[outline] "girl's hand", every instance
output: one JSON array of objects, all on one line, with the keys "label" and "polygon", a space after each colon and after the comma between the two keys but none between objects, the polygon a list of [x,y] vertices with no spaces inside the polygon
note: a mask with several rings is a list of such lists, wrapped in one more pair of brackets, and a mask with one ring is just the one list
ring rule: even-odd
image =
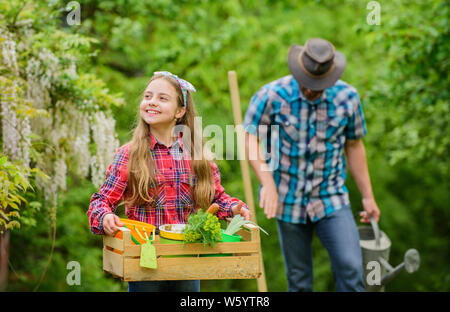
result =
[{"label": "girl's hand", "polygon": [[220,208],[218,204],[217,203],[213,203],[207,210],[207,212],[213,215],[215,215],[218,211]]},{"label": "girl's hand", "polygon": [[275,217],[277,211],[278,203],[278,193],[275,185],[274,184],[270,184],[267,186],[263,185],[261,189],[260,196],[260,202],[259,204],[261,208],[264,208],[264,214],[265,212],[267,218],[269,219]]},{"label": "girl's hand", "polygon": [[236,205],[232,207],[233,216],[239,214],[243,216],[245,220],[250,220],[250,213],[249,209],[245,208],[242,208],[242,202],[241,202]]},{"label": "girl's hand", "polygon": [[107,213],[103,218],[103,229],[106,234],[112,236],[114,236],[118,230],[117,226],[118,227],[121,227],[125,225],[121,222],[119,217],[113,213]]}]

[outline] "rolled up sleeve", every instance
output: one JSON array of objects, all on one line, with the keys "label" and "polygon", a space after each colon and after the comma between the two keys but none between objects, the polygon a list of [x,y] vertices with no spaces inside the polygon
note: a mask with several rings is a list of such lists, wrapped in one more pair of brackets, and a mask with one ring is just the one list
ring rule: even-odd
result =
[{"label": "rolled up sleeve", "polygon": [[104,234],[103,227],[103,220],[104,216],[110,213],[114,213],[118,205],[122,199],[127,185],[127,174],[128,152],[127,148],[119,148],[119,150],[115,153],[113,163],[108,167],[105,180],[97,192],[92,195],[87,213],[92,233],[100,235],[100,234]]},{"label": "rolled up sleeve", "polygon": [[357,92],[350,94],[349,99],[353,104],[353,112],[349,119],[345,132],[346,138],[352,140],[356,140],[362,138],[367,134],[367,130],[363,111],[360,99]]},{"label": "rolled up sleeve", "polygon": [[248,209],[247,205],[239,199],[232,197],[226,193],[224,188],[221,184],[220,179],[220,172],[216,163],[211,162],[211,166],[212,168],[215,186],[215,194],[213,202],[219,204],[219,209],[217,215],[219,219],[223,219],[229,217],[233,217],[232,208],[242,202],[242,208]]},{"label": "rolled up sleeve", "polygon": [[269,90],[266,89],[266,87],[262,87],[252,98],[251,100],[244,118],[243,126],[245,131],[256,136],[260,137],[261,132],[259,126],[270,126],[271,122],[270,116],[272,108],[271,107],[271,103],[269,99]]}]

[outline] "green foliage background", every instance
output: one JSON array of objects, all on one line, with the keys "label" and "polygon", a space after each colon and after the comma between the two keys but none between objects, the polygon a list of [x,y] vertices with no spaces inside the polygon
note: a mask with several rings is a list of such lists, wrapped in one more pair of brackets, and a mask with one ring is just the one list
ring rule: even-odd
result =
[{"label": "green foliage background", "polygon": [[[418,248],[422,259],[421,268],[413,276],[404,272],[387,286],[388,291],[450,291],[449,248],[449,94],[449,7],[445,1],[381,1],[381,25],[367,25],[367,1],[268,1],[245,0],[215,1],[201,0],[189,1],[135,0],[97,1],[82,0],[81,5],[81,26],[64,26],[65,14],[61,15],[60,30],[68,36],[75,35],[93,38],[90,63],[83,60],[83,72],[91,72],[104,81],[112,92],[122,94],[126,104],[112,107],[121,144],[130,139],[141,94],[154,70],[168,70],[192,82],[198,90],[194,97],[199,115],[203,117],[203,125],[216,124],[223,127],[234,124],[227,78],[228,70],[235,70],[238,75],[243,115],[252,95],[264,84],[288,74],[287,53],[291,44],[302,44],[310,37],[321,37],[329,40],[347,56],[347,67],[342,79],[356,87],[360,93],[367,121],[368,135],[365,141],[372,184],[381,213],[380,227],[392,240],[390,263],[396,265],[403,261],[403,255],[408,248]],[[127,285],[104,274],[101,268],[101,237],[90,234],[86,213],[91,195],[97,189],[90,183],[71,174],[68,183],[68,191],[60,197],[56,220],[57,236],[53,258],[39,291],[126,291]],[[10,256],[10,276],[8,290],[33,290],[46,264],[51,244],[48,215],[38,212],[35,223],[12,232]],[[287,286],[275,221],[266,219],[261,209],[257,208],[258,223],[272,235],[261,237],[267,284],[270,291],[285,291]],[[314,237],[314,290],[319,291],[334,291],[334,283],[328,256],[318,239]],[[217,161],[227,193],[240,198],[244,196],[238,160]],[[255,280],[227,280],[223,281],[202,281],[202,291],[257,291]],[[66,282],[66,263],[74,260],[81,264],[81,286],[68,286]],[[362,210],[361,199],[352,177],[348,179],[353,212]],[[253,188],[256,200],[259,183],[253,175]],[[52,1],[63,8],[65,4]]]}]

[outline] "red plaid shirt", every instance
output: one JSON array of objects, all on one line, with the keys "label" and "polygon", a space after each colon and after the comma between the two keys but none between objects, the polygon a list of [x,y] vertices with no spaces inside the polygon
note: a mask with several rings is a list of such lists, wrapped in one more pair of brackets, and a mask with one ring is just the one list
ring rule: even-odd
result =
[{"label": "red plaid shirt", "polygon": [[[180,135],[170,148],[160,143],[150,134],[151,145],[150,149],[158,171],[155,175],[158,186],[158,195],[156,205],[129,206],[125,205],[126,214],[129,219],[136,220],[152,224],[158,228],[163,224],[171,224],[186,223],[189,215],[199,207],[194,207],[190,192],[189,177],[191,170],[189,157],[183,157],[183,145]],[[113,162],[108,168],[105,181],[98,191],[92,195],[88,213],[91,230],[94,234],[104,234],[102,222],[105,215],[114,212],[122,199],[127,197],[127,184],[128,178],[127,173],[130,145],[126,144],[118,149],[115,154]],[[242,201],[228,195],[220,183],[220,173],[216,164],[211,161],[215,186],[215,193],[214,202],[218,204],[220,208],[217,215],[220,219],[234,216],[230,208]],[[248,208],[244,203],[242,208]]]}]

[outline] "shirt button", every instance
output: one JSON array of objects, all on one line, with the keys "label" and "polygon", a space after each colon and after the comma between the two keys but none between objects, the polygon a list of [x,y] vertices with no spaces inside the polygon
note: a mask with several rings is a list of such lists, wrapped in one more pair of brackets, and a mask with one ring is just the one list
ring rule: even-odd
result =
[{"label": "shirt button", "polygon": [[170,155],[170,151],[169,152],[168,150],[167,155]]},{"label": "shirt button", "polygon": [[173,187],[173,184],[170,184],[171,187]]}]

